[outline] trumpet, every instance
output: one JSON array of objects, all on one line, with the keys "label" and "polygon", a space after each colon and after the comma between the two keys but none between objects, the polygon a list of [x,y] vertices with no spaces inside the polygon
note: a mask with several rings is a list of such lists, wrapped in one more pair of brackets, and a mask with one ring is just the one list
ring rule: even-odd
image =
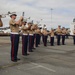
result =
[{"label": "trumpet", "polygon": [[0,27],[4,26],[3,25],[2,19],[1,18],[5,18],[6,16],[6,15],[10,16],[8,15],[13,14],[17,12],[10,12],[9,10],[7,14],[6,14],[1,14],[0,16]]},{"label": "trumpet", "polygon": [[9,10],[7,14],[1,14],[0,17],[1,18],[5,18],[6,16],[6,15],[10,16],[8,15],[13,14],[17,12],[11,12]]}]

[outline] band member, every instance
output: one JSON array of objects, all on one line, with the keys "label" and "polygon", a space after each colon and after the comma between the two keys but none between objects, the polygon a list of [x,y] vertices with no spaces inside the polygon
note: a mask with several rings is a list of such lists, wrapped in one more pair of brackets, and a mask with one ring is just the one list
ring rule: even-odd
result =
[{"label": "band member", "polygon": [[33,43],[33,39],[32,41],[33,37],[33,31],[31,29],[32,25],[32,21],[29,21],[28,24],[28,29],[29,27],[28,32],[28,42],[29,52],[33,52],[32,47]]},{"label": "band member", "polygon": [[50,34],[50,40],[51,46],[54,46],[54,29],[51,29]]},{"label": "band member", "polygon": [[21,22],[23,19],[23,17],[19,17],[21,18],[17,21],[15,21],[17,15],[16,14],[12,14],[11,16],[10,14],[11,20],[9,22],[10,27],[11,31],[11,37],[10,35],[11,39],[11,61],[16,62],[18,62],[16,61],[21,59],[17,58],[18,52],[19,40],[19,26]]},{"label": "band member", "polygon": [[60,45],[61,34],[62,32],[60,24],[56,30],[57,38],[57,45]]},{"label": "band member", "polygon": [[65,37],[67,32],[66,31],[65,27],[63,27],[62,30],[62,45],[65,45]]},{"label": "band member", "polygon": [[73,42],[75,46],[75,28],[73,31]]},{"label": "band member", "polygon": [[35,32],[36,28],[36,24],[35,24],[31,26],[32,34],[33,32],[32,41],[32,49],[35,49],[36,45],[36,33]]},{"label": "band member", "polygon": [[27,53],[28,41],[28,27],[26,27],[27,20],[25,18],[22,23],[22,25],[21,29],[23,34],[22,35],[22,55],[26,56],[30,54]]},{"label": "band member", "polygon": [[43,36],[44,47],[45,46],[47,46],[47,38],[49,33],[48,33],[46,28],[44,28],[42,32]]},{"label": "band member", "polygon": [[0,14],[0,27],[4,26],[3,25],[2,19],[1,21],[2,16]]},{"label": "band member", "polygon": [[36,35],[36,46],[37,48],[40,43],[40,40],[41,32],[38,26],[36,26],[36,31],[35,29]]}]

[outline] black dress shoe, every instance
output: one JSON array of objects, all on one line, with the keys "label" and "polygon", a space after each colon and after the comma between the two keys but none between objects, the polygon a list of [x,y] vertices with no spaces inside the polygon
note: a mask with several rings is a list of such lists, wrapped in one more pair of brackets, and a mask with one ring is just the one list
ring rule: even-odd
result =
[{"label": "black dress shoe", "polygon": [[28,51],[31,52],[33,52],[33,50]]},{"label": "black dress shoe", "polygon": [[16,60],[12,60],[10,61],[17,62],[17,60]]},{"label": "black dress shoe", "polygon": [[38,47],[37,45],[36,47]]},{"label": "black dress shoe", "polygon": [[37,48],[33,48],[31,49],[35,49]]},{"label": "black dress shoe", "polygon": [[28,54],[23,55],[26,56],[30,54]]},{"label": "black dress shoe", "polygon": [[35,52],[33,50],[30,52]]},{"label": "black dress shoe", "polygon": [[53,46],[55,45],[50,45]]},{"label": "black dress shoe", "polygon": [[17,60],[20,60],[18,57]]},{"label": "black dress shoe", "polygon": [[59,46],[60,46],[60,44],[56,44]]},{"label": "black dress shoe", "polygon": [[63,44],[61,45],[65,45],[67,44]]}]

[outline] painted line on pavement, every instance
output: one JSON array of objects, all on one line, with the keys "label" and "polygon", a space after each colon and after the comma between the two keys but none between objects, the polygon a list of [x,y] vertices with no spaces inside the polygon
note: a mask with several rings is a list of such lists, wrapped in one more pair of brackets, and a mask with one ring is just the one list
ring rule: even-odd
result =
[{"label": "painted line on pavement", "polygon": [[32,63],[33,65],[37,65],[35,66],[41,67],[47,70],[52,72],[56,72],[56,71],[50,68],[48,68],[44,66],[40,65],[36,63]]}]

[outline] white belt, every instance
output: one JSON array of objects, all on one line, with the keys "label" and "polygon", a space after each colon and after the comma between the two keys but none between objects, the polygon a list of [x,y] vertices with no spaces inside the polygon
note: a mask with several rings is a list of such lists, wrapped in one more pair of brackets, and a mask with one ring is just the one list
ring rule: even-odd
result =
[{"label": "white belt", "polygon": [[33,34],[28,34],[31,35],[33,36]]},{"label": "white belt", "polygon": [[29,35],[27,34],[22,34],[25,35]]},{"label": "white belt", "polygon": [[16,32],[15,32],[11,32],[11,34],[20,34]]},{"label": "white belt", "polygon": [[67,34],[63,34],[61,35],[65,35]]}]

